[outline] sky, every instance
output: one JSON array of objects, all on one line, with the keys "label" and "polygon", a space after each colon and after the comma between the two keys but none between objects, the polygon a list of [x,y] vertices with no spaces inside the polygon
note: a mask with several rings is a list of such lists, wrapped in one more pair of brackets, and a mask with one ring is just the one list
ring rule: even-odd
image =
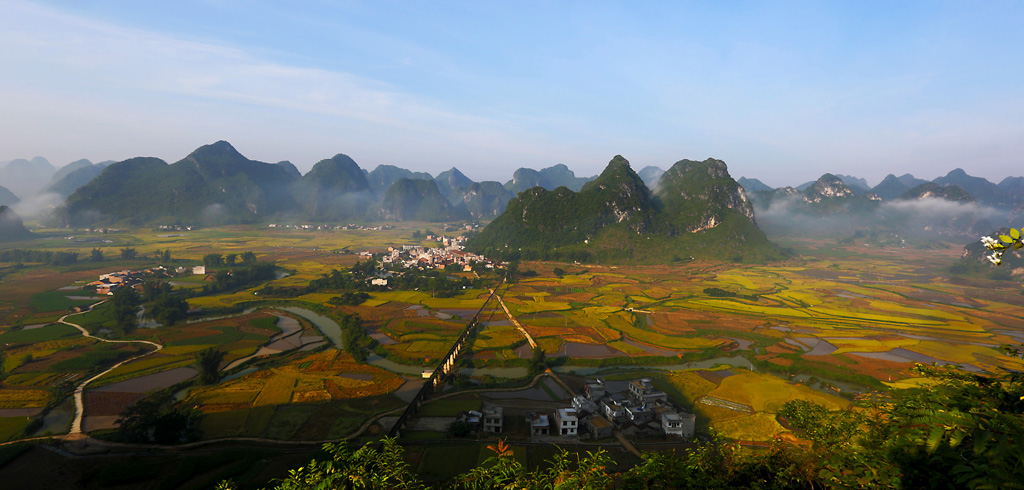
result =
[{"label": "sky", "polygon": [[305,173],[318,161],[344,152],[367,170],[385,163],[435,174],[454,166],[474,180],[508,180],[515,168],[564,164],[581,176],[598,174],[615,154],[627,157],[636,171],[651,164],[666,169],[679,159],[724,159],[733,177],[755,177],[772,186],[798,185],[828,172],[862,177],[875,186],[888,172],[932,179],[957,167],[997,182],[1024,169],[1024,2],[773,2],[337,1],[269,2],[249,0],[150,2],[108,0],[0,1],[0,161],[43,155],[58,167],[84,157],[96,162],[151,155],[173,163],[202,145],[225,139],[249,159],[271,162],[289,160]]}]

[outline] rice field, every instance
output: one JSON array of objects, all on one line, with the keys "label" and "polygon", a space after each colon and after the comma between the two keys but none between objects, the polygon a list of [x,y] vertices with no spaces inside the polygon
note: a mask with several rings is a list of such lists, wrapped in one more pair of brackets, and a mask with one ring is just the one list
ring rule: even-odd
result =
[{"label": "rice field", "polygon": [[[841,247],[827,241],[793,242],[802,259],[767,266],[698,261],[666,266],[604,266],[589,264],[522,263],[522,267],[540,273],[512,284],[505,295],[506,304],[547,353],[576,352],[582,358],[609,350],[634,358],[683,352],[692,358],[738,355],[782,370],[814,367],[827,373],[854,373],[871,377],[898,388],[919,384],[909,371],[912,358],[958,363],[978,370],[1024,369],[1020,360],[1003,356],[997,348],[1024,337],[1024,305],[1018,284],[980,280],[951,280],[946,272],[958,250],[871,250]],[[188,399],[208,414],[211,433],[266,434],[289,438],[314,429],[310,422],[325,407],[392,393],[403,381],[398,375],[348,361],[334,349],[316,353],[288,353],[253,374],[212,387],[195,388]],[[7,378],[0,382],[0,404],[49,404],[44,394],[65,375],[80,376],[91,363],[113,354],[81,355],[96,350],[71,327],[60,325],[15,329],[15,321],[52,319],[71,303],[61,288],[122,266],[112,261],[101,268],[75,271],[32,266],[9,274],[0,285],[0,343],[5,349],[3,365]],[[386,232],[303,231],[242,226],[193,231],[181,237],[162,237],[150,230],[136,230],[108,236],[112,247],[135,246],[141,254],[170,248],[175,261],[197,263],[206,253],[238,253],[252,249],[260,259],[277,261],[290,275],[267,282],[274,287],[301,286],[330,269],[346,267],[358,259],[352,252],[412,243],[411,232],[424,226],[408,223]],[[488,291],[468,290],[453,298],[433,298],[425,291],[376,291],[361,306],[331,307],[332,311],[360,314],[368,330],[388,335],[387,352],[412,361],[441,357],[465,326],[466,316],[448,317],[444,310],[477,311]],[[754,406],[756,415],[749,416],[715,407],[697,407],[700,419],[742,439],[763,440],[779,428],[768,415],[792,397],[819,397],[818,402],[837,406],[845,401],[768,374],[741,372],[713,383],[686,370],[664,377],[691,401],[709,395]],[[276,330],[260,330],[239,319],[135,331],[133,338],[151,339],[167,346],[161,353],[120,367],[98,385],[189,365],[195,352],[216,344],[229,353],[226,362],[254,353]],[[481,329],[473,343],[474,363],[517,358],[511,347],[523,341],[514,326],[494,325]],[[189,298],[190,307],[219,308],[253,300],[261,284],[239,292]],[[309,293],[298,300],[324,305],[335,293]],[[48,240],[40,246],[55,250],[77,250],[62,240]],[[340,422],[316,430],[342,431],[351,424]],[[372,381],[342,376],[346,371],[372,375]],[[709,296],[707,288],[717,288],[736,297]],[[819,342],[828,342],[835,350],[813,353]],[[488,321],[505,320],[501,311],[489,314]],[[313,359],[327,351],[341,357]],[[568,271],[560,278],[553,274],[555,266]],[[306,325],[304,335],[320,335]],[[60,366],[82,369],[57,372]],[[190,287],[204,284],[193,277]]]}]

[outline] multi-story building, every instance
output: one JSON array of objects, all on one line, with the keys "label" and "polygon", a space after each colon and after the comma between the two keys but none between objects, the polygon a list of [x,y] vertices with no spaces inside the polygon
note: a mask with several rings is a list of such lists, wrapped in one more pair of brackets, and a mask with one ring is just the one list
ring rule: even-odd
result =
[{"label": "multi-story building", "polygon": [[579,420],[576,409],[571,408],[558,408],[555,413],[555,419],[556,425],[559,435],[570,436],[576,436],[578,433]]}]

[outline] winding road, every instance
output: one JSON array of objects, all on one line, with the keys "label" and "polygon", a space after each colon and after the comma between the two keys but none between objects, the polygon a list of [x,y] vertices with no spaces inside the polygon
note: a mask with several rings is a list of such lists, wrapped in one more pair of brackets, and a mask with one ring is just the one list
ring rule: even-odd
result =
[{"label": "winding road", "polygon": [[69,432],[67,437],[72,438],[85,437],[82,431],[82,424],[84,413],[84,403],[83,398],[84,390],[88,384],[126,363],[146,356],[154,353],[162,349],[162,345],[150,341],[140,340],[109,340],[91,335],[86,329],[77,324],[66,321],[69,316],[77,315],[90,311],[95,307],[105,302],[105,300],[89,306],[87,310],[62,316],[57,322],[74,327],[79,330],[84,337],[90,338],[101,342],[116,343],[142,343],[156,348],[152,351],[126,359],[101,372],[86,380],[77,386],[74,392],[75,415]]}]

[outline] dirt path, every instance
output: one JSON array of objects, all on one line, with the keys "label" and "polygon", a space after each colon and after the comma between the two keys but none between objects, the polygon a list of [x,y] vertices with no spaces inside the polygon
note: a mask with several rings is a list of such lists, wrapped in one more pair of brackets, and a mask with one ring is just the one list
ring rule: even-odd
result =
[{"label": "dirt path", "polygon": [[106,370],[84,381],[76,387],[74,394],[75,414],[68,437],[73,439],[85,437],[81,430],[84,413],[84,405],[83,398],[84,390],[88,384],[126,363],[154,353],[162,349],[163,346],[150,341],[138,340],[110,340],[97,337],[92,335],[84,328],[77,324],[66,321],[69,316],[80,314],[90,311],[95,307],[105,302],[105,300],[89,306],[87,310],[62,316],[57,322],[72,326],[79,330],[84,337],[90,338],[98,341],[112,343],[139,343],[148,345],[154,347],[154,350],[125,360],[117,363]]},{"label": "dirt path", "polygon": [[[533,338],[511,313],[503,301],[501,294],[495,294],[496,298],[509,319],[513,324],[526,338],[531,348],[536,349],[537,345]],[[495,290],[491,290],[493,294]]]}]

